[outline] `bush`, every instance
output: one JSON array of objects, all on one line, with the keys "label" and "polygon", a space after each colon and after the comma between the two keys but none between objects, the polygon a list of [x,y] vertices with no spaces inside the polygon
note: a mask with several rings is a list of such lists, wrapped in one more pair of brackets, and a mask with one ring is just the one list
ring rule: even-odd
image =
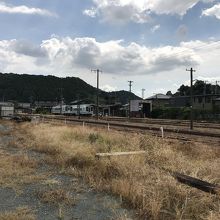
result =
[{"label": "bush", "polygon": [[[172,119],[176,119],[189,120],[190,118],[190,113],[191,109],[188,107],[183,107],[181,108],[161,108],[153,109],[152,114],[152,118],[157,118]],[[194,109],[193,114],[194,112],[194,119],[197,120],[214,120],[218,119],[218,116],[215,111],[207,110],[202,110]]]},{"label": "bush", "polygon": [[190,108],[186,107],[184,108],[160,108],[160,109],[158,108],[153,110],[152,113],[152,117],[154,118],[158,118],[175,119],[189,119],[190,117]]}]

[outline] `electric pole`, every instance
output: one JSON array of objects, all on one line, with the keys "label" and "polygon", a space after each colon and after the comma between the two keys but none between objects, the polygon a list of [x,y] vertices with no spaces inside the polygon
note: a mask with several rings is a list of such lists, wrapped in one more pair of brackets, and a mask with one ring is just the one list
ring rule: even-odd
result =
[{"label": "electric pole", "polygon": [[191,109],[190,114],[190,129],[193,130],[193,115],[194,117],[193,112],[193,72],[195,72],[195,69],[194,71],[192,67],[190,70],[186,70],[188,69],[185,70],[190,72],[190,106],[191,104],[190,109]]},{"label": "electric pole", "polygon": [[80,119],[80,101],[79,94],[77,94],[77,111],[78,119]]},{"label": "electric pole", "polygon": [[96,72],[97,74],[97,92],[96,96],[97,94],[96,101],[96,110],[97,108],[96,113],[96,117],[98,121],[99,117],[99,73],[102,72],[102,71],[98,69],[93,69],[95,70],[91,70],[91,72]]},{"label": "electric pole", "polygon": [[[129,98],[128,109],[128,116],[130,120],[130,102],[131,98]],[[134,81],[128,81],[129,85],[129,90],[131,96],[131,89],[133,82]]]},{"label": "electric pole", "polygon": [[63,102],[63,88],[60,88],[60,114],[62,114],[63,110],[62,112]]},{"label": "electric pole", "polygon": [[218,93],[218,84],[220,81],[216,81],[215,90],[215,95],[219,94]]},{"label": "electric pole", "polygon": [[206,83],[209,81],[204,81],[204,85],[203,96],[203,110],[205,106],[206,94]]},{"label": "electric pole", "polygon": [[144,99],[144,95],[145,89],[142,89],[142,99]]},{"label": "electric pole", "polygon": [[133,82],[134,81],[128,81],[129,85],[129,91],[131,94],[131,89]]}]

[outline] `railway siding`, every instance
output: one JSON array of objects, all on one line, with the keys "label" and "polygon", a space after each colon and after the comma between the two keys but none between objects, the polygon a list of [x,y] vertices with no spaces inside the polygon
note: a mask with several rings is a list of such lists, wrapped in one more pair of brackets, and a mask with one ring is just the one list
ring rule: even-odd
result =
[{"label": "railway siding", "polygon": [[[96,121],[98,120],[89,119],[83,120],[85,119],[79,119],[67,117],[53,116],[44,116],[44,119],[50,120],[54,119],[54,120],[74,122],[84,122],[87,124],[99,125],[108,126],[109,123],[111,127],[117,127],[133,129],[148,130],[159,132],[161,126],[159,123],[158,126],[154,125],[155,126],[150,125],[126,122],[114,122],[116,121],[108,122],[102,120]],[[166,132],[180,134],[192,135],[206,137],[220,138],[220,133],[209,132],[205,131],[191,130],[170,127],[166,126],[165,128],[164,126],[164,132]]]}]

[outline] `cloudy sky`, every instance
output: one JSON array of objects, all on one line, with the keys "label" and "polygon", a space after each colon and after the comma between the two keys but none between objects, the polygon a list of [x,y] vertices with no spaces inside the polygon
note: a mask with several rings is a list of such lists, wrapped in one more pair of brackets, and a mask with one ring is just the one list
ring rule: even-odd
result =
[{"label": "cloudy sky", "polygon": [[189,73],[185,69],[192,67],[196,69],[195,78],[209,81],[213,83],[220,78],[220,0],[214,0],[82,0],[0,0],[0,72],[10,72],[21,73],[79,77],[95,87],[96,83],[96,75],[89,70],[97,68],[102,70],[100,84],[103,89],[110,90],[128,90],[128,80],[134,81],[132,91],[141,97],[141,90],[146,88],[145,97],[159,92],[164,93],[169,90],[175,92],[180,85],[189,81]]}]

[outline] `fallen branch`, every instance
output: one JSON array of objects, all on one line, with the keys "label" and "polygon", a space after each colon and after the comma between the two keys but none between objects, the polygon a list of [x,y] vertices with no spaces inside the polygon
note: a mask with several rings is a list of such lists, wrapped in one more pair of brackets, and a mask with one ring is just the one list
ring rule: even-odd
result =
[{"label": "fallen branch", "polygon": [[210,183],[196,178],[186,175],[176,172],[169,172],[172,176],[180,182],[182,183],[190,186],[212,194],[219,194],[220,192],[220,186],[215,184]]}]

